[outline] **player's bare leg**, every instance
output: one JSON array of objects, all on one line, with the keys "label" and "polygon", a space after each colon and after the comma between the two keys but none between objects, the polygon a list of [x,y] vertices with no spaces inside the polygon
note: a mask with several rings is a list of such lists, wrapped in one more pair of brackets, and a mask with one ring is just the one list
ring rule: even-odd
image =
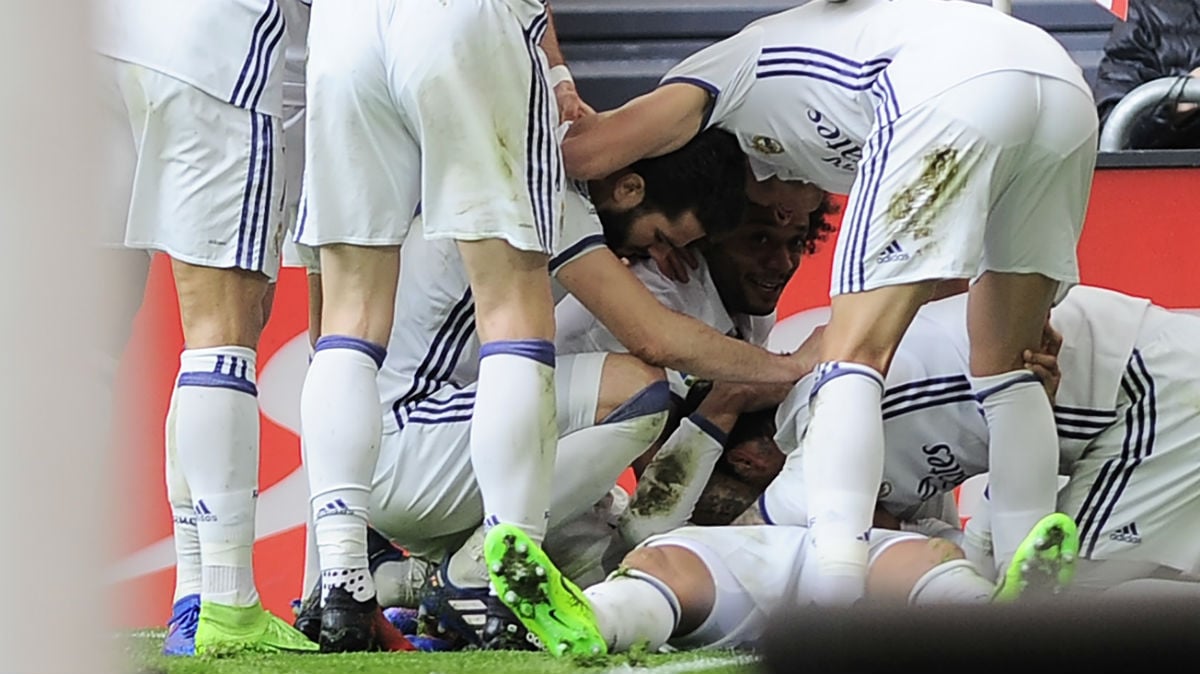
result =
[{"label": "player's bare leg", "polygon": [[[312,645],[285,623],[262,609],[253,577],[254,524],[258,482],[259,418],[255,372],[257,343],[265,322],[264,304],[268,289],[268,277],[255,272],[204,267],[172,260],[186,348],[181,356],[169,425],[176,461],[167,463],[169,472],[177,468],[181,475],[168,475],[168,483],[178,485],[171,491],[177,531],[187,540],[189,526],[194,527],[201,565],[200,612],[194,640],[197,654],[224,648],[267,650],[310,650]],[[193,513],[184,511],[189,496]]]},{"label": "player's bare leg", "polygon": [[499,239],[458,243],[474,296],[476,325],[481,344],[478,382],[471,431],[471,457],[484,505],[484,554],[495,593],[553,654],[564,654],[586,646],[587,634],[573,627],[553,633],[542,630],[532,618],[552,611],[569,619],[577,590],[558,572],[541,549],[549,514],[551,480],[557,444],[553,303],[545,254],[519,250]]},{"label": "player's bare leg", "polygon": [[968,303],[968,329],[971,347],[970,362],[972,387],[986,414],[989,433],[989,495],[996,566],[1005,568],[1024,537],[1042,518],[1056,510],[1058,443],[1052,406],[1040,381],[1024,365],[1024,351],[1039,349],[1048,312],[1059,283],[1042,275],[987,272],[970,289]]},{"label": "player's bare leg", "polygon": [[935,292],[936,280],[835,296],[831,301],[832,315],[822,338],[820,363],[810,399],[811,420],[803,441],[804,493],[808,494],[808,522],[775,522],[808,525],[812,530],[813,561],[820,573],[809,575],[821,585],[805,589],[821,604],[851,603],[863,597],[867,567],[868,532],[871,527],[883,469],[884,443],[881,405],[885,377],[897,346],[919,308]]},{"label": "player's bare leg", "polygon": [[316,543],[321,571],[321,648],[326,651],[369,650],[378,647],[375,615],[379,608],[368,562],[367,530],[371,481],[378,457],[381,429],[377,375],[384,359],[392,325],[399,270],[399,246],[368,247],[338,244],[321,247],[322,324],[301,396],[301,415]]}]

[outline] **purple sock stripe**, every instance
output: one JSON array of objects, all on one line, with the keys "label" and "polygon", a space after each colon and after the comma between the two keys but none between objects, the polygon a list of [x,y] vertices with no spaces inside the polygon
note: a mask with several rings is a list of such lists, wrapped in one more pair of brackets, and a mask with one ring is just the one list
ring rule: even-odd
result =
[{"label": "purple sock stripe", "polygon": [[241,392],[253,396],[257,396],[257,390],[256,385],[246,379],[227,374],[214,372],[185,372],[180,374],[176,384],[176,388],[188,386],[222,388]]},{"label": "purple sock stripe", "polygon": [[357,351],[366,355],[373,359],[377,366],[381,368],[387,353],[386,347],[358,338],[340,335],[330,335],[319,338],[313,349],[314,355],[322,350],[335,349],[347,349]]},{"label": "purple sock stripe", "polygon": [[539,362],[549,367],[555,367],[556,352],[554,343],[546,340],[534,339],[527,339],[523,340],[500,340],[486,343],[481,346],[479,360],[493,355],[506,354],[525,358]]},{"label": "purple sock stripe", "polygon": [[620,405],[602,420],[599,424],[610,424],[659,413],[669,410],[671,395],[669,384],[665,381],[657,381],[647,386]]},{"label": "purple sock stripe", "polygon": [[1019,384],[1032,382],[1041,384],[1038,378],[1033,372],[1023,372],[1012,377],[1004,382],[978,392],[975,394],[975,398],[979,403],[983,403],[988,397]]},{"label": "purple sock stripe", "polygon": [[849,363],[829,362],[818,366],[819,377],[813,386],[808,399],[813,400],[821,388],[830,381],[843,376],[852,375],[868,378],[878,385],[882,396],[884,389],[884,380],[882,376],[867,366]]}]

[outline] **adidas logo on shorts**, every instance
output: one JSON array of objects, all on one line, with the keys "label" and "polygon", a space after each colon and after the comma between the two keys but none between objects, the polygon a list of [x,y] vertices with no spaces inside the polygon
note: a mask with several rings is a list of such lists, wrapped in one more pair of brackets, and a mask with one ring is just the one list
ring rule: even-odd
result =
[{"label": "adidas logo on shorts", "polygon": [[884,250],[879,256],[877,260],[879,264],[909,260],[911,256],[903,250],[898,241],[893,240]]},{"label": "adidas logo on shorts", "polygon": [[1140,544],[1141,540],[1135,523],[1130,523],[1113,532],[1109,537],[1111,540],[1135,545]]}]

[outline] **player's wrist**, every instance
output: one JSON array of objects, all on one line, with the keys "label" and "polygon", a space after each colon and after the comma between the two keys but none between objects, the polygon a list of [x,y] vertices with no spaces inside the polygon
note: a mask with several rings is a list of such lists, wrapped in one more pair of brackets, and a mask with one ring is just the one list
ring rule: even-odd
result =
[{"label": "player's wrist", "polygon": [[574,81],[570,69],[564,64],[559,64],[550,68],[548,78],[552,89],[558,89],[559,85],[565,83],[574,88]]}]

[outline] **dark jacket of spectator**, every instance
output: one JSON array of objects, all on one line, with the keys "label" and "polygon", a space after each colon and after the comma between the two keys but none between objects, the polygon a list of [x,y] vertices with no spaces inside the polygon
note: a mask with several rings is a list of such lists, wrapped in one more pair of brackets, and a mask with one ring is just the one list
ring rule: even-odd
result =
[{"label": "dark jacket of spectator", "polygon": [[[1113,108],[1125,95],[1141,84],[1164,77],[1200,74],[1200,0],[1130,0],[1128,21],[1116,23],[1104,48],[1104,55],[1099,65],[1095,95],[1102,126],[1106,122]],[[1177,108],[1174,94],[1165,99],[1155,110],[1144,113],[1132,127],[1127,147],[1142,149],[1167,148],[1200,148],[1200,114],[1194,108],[1181,112]]]}]

